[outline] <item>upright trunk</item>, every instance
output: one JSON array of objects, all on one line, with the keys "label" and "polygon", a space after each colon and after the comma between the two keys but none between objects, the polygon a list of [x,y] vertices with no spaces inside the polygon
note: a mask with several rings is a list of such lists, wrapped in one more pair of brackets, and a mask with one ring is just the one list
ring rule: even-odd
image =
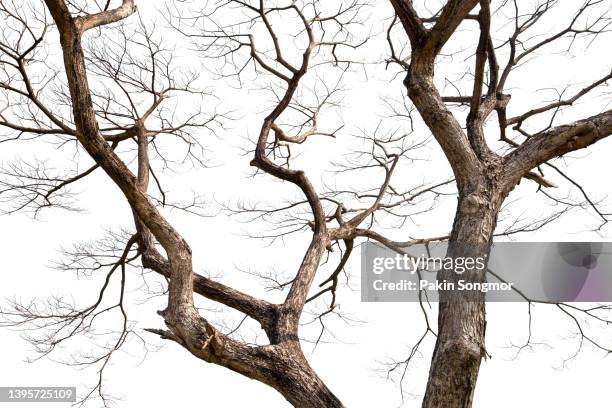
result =
[{"label": "upright trunk", "polygon": [[[485,332],[486,326],[484,294],[480,292],[467,294],[459,291],[445,291],[440,294],[438,325],[438,336],[433,355],[425,397],[422,406],[426,408],[464,408],[471,407],[481,360],[486,355],[485,344]],[[447,255],[454,258],[465,257],[488,257],[498,213],[502,199],[493,188],[479,188],[476,192],[460,195]],[[469,270],[461,274],[451,270],[444,270],[439,273],[438,279],[456,283],[460,279],[471,282],[484,282],[486,278],[486,268]]]}]

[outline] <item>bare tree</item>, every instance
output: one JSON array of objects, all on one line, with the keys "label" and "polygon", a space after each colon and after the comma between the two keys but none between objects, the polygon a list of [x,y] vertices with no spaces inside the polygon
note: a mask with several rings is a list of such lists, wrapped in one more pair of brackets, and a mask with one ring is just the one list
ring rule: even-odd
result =
[{"label": "bare tree", "polygon": [[[333,135],[333,131],[323,133],[317,128],[319,110],[328,105],[333,89],[312,108],[295,101],[300,82],[315,62],[340,65],[335,49],[342,46],[353,47],[345,27],[354,20],[362,4],[353,1],[322,15],[314,5],[293,3],[280,7],[229,1],[228,6],[240,6],[248,15],[247,19],[232,26],[241,31],[256,22],[268,28],[266,36],[274,43],[276,55],[272,60],[255,46],[255,36],[246,32],[205,34],[215,48],[219,42],[230,58],[236,49],[248,48],[248,59],[275,78],[279,97],[262,124],[250,164],[266,174],[296,186],[304,196],[313,217],[310,223],[312,238],[299,267],[289,283],[285,300],[280,305],[256,298],[193,272],[191,247],[161,213],[159,206],[166,203],[163,188],[157,183],[162,199],[154,199],[148,192],[152,170],[150,154],[161,135],[171,135],[186,143],[189,157],[197,157],[192,150],[200,144],[196,138],[199,128],[211,129],[219,117],[205,116],[199,110],[175,124],[178,114],[163,107],[171,93],[195,93],[190,74],[180,82],[175,79],[171,53],[156,39],[152,28],[141,22],[135,34],[120,25],[108,36],[103,35],[108,25],[124,20],[136,12],[136,4],[128,0],[115,7],[53,0],[45,2],[46,10],[33,3],[27,11],[15,3],[3,2],[1,10],[8,22],[1,45],[3,74],[1,86],[8,100],[0,124],[16,133],[7,140],[50,135],[68,143],[78,143],[96,163],[86,171],[67,178],[50,174],[43,165],[16,165],[6,169],[3,194],[8,194],[13,211],[57,205],[66,197],[65,188],[101,168],[122,192],[134,213],[135,233],[111,235],[102,245],[76,248],[68,253],[70,260],[59,267],[79,271],[108,269],[97,300],[85,309],[77,307],[58,297],[44,306],[15,302],[4,314],[12,325],[31,325],[47,334],[31,340],[45,356],[61,343],[81,334],[92,336],[93,320],[102,314],[119,309],[122,323],[117,339],[100,355],[88,356],[77,364],[100,364],[98,383],[83,401],[97,393],[106,405],[102,373],[114,351],[122,347],[133,332],[129,323],[124,300],[127,265],[139,258],[143,267],[155,271],[167,280],[167,307],[161,313],[168,330],[148,329],[166,339],[173,340],[198,358],[225,367],[277,389],[292,405],[304,407],[341,407],[341,403],[314,372],[302,352],[298,334],[299,323],[315,275],[332,238],[319,196],[304,171],[289,169],[290,155],[275,163],[275,152],[319,134]],[[195,307],[193,292],[256,320],[267,336],[267,343],[258,346],[236,339],[204,318]],[[297,63],[286,59],[269,20],[289,15],[299,23],[295,39],[299,45]],[[42,99],[28,66],[39,63],[42,74],[57,80],[59,92],[54,93],[68,109],[62,117]],[[56,70],[35,54],[55,45],[47,36],[54,25],[59,35],[64,67]],[[130,140],[136,143],[136,172],[132,171],[115,150]],[[120,271],[120,295],[117,303],[107,307],[103,302],[110,280]],[[296,109],[302,122],[283,128],[279,118],[288,109]],[[86,50],[83,43],[95,31],[104,37]],[[136,48],[144,51],[140,57],[134,53]],[[54,24],[47,21],[47,9]]]},{"label": "bare tree", "polygon": [[[366,190],[329,186],[320,192],[305,171],[294,169],[295,150],[314,137],[337,137],[343,128],[323,126],[322,112],[339,107],[343,75],[360,60],[353,55],[370,35],[359,39],[355,27],[368,27],[361,14],[366,5],[356,0],[327,3],[312,1],[263,2],[230,0],[211,5],[168,4],[166,18],[224,78],[241,80],[248,69],[260,74],[273,101],[249,153],[256,175],[275,178],[297,188],[302,196],[281,207],[241,206],[231,212],[254,218],[285,217],[269,238],[283,237],[297,231],[308,231],[311,240],[296,271],[286,279],[258,273],[274,288],[287,292],[281,304],[259,299],[194,272],[191,248],[162,212],[164,205],[195,212],[203,206],[198,200],[184,204],[169,202],[152,162],[171,163],[159,147],[169,137],[184,149],[184,158],[204,166],[202,136],[222,129],[224,114],[196,109],[188,113],[170,102],[174,94],[188,100],[207,97],[208,91],[198,89],[195,72],[177,73],[172,49],[155,36],[155,29],[137,13],[134,1],[126,0],[117,5],[58,0],[45,0],[46,9],[29,2],[27,7],[3,0],[0,10],[6,21],[0,44],[0,87],[6,100],[0,111],[0,125],[9,132],[4,142],[50,137],[62,148],[84,149],[94,162],[87,170],[61,174],[40,162],[23,161],[4,167],[0,193],[10,212],[54,207],[75,208],[68,187],[101,168],[122,192],[134,215],[134,232],[114,233],[96,246],[76,246],[60,269],[80,271],[107,270],[97,301],[84,308],[54,298],[44,307],[16,302],[4,313],[13,325],[31,325],[47,334],[33,341],[44,355],[76,335],[92,335],[93,318],[109,311],[119,311],[121,323],[115,340],[98,355],[86,357],[84,363],[100,365],[96,391],[106,403],[102,373],[113,352],[122,347],[130,335],[143,340],[130,324],[124,300],[127,266],[139,265],[164,277],[168,286],[160,291],[167,299],[167,307],[160,313],[168,329],[147,329],[181,346],[199,359],[222,366],[273,387],[297,407],[339,407],[344,406],[312,368],[303,353],[298,330],[307,305],[327,299],[324,308],[312,319],[322,325],[317,343],[326,329],[324,318],[335,313],[341,275],[359,239],[375,240],[400,253],[417,244],[449,240],[449,257],[478,257],[488,254],[494,236],[529,231],[555,221],[562,212],[533,223],[496,232],[499,215],[506,198],[523,178],[536,182],[542,195],[565,206],[574,205],[545,191],[553,186],[540,169],[549,167],[580,189],[588,206],[606,223],[609,216],[552,160],[596,142],[612,133],[612,113],[608,111],[568,124],[556,124],[560,109],[594,93],[612,77],[608,72],[572,95],[509,117],[511,74],[534,54],[559,42],[592,39],[607,32],[609,21],[604,1],[586,1],[563,28],[543,36],[530,34],[559,1],[542,1],[531,11],[522,11],[517,1],[495,5],[487,0],[448,0],[434,13],[407,0],[391,0],[394,13],[386,32],[391,62],[400,68],[410,100],[452,167],[452,178],[413,185],[397,177],[398,166],[425,142],[414,140],[412,132],[365,131],[348,161],[338,167],[337,174],[372,170],[380,182]],[[476,299],[464,299],[462,292],[442,292],[436,331],[422,305],[426,327],[407,362],[429,334],[437,337],[423,407],[471,407],[481,359],[486,356],[484,293]],[[458,201],[454,224],[448,235],[394,241],[380,231],[379,213],[402,223],[416,213],[429,211],[440,196],[453,196],[455,183]],[[462,24],[477,24],[467,74],[451,84],[457,95],[443,96],[434,73],[444,49]],[[200,314],[193,293],[245,315],[236,329],[227,330]],[[235,332],[247,318],[259,324],[267,340],[259,345],[236,338]],[[603,323],[610,323],[595,310],[554,303],[577,324],[585,340],[608,350],[583,332],[573,313],[582,313]],[[315,288],[315,279],[327,252],[341,248],[338,262]],[[510,38],[497,43],[494,18],[507,16],[512,9]],[[58,31],[64,64],[55,67],[44,53],[58,46],[48,33]],[[392,118],[412,128],[416,113],[390,105]],[[119,276],[119,301],[108,306],[104,302],[111,278]],[[545,129],[533,130],[525,124],[539,115],[549,115]],[[460,276],[473,282],[486,281],[486,270],[472,270]],[[274,22],[285,19],[297,22],[290,33],[277,32]],[[459,276],[451,270],[441,270],[438,278],[453,281]],[[494,130],[486,122],[495,112],[498,120]],[[503,145],[492,146],[490,135],[497,136]],[[508,62],[500,66],[497,59],[504,51]]]},{"label": "bare tree", "polygon": [[[458,200],[456,215],[449,238],[448,257],[487,256],[495,231],[498,215],[505,199],[523,178],[533,179],[544,188],[552,186],[539,174],[532,171],[566,154],[594,144],[612,133],[612,114],[609,110],[572,123],[555,125],[551,119],[547,128],[533,132],[524,130],[525,122],[537,115],[555,112],[558,108],[571,105],[612,78],[609,72],[570,97],[542,106],[525,109],[525,113],[509,118],[505,115],[512,96],[507,91],[513,71],[531,56],[554,43],[584,37],[594,37],[606,33],[610,22],[607,7],[598,1],[588,1],[579,6],[565,27],[551,33],[534,32],[538,22],[561,2],[553,1],[538,2],[531,11],[523,11],[521,1],[502,2],[498,6],[487,0],[445,1],[436,12],[419,11],[412,0],[391,0],[395,14],[390,30],[399,22],[411,47],[397,47],[390,34],[391,61],[402,67],[406,75],[403,83],[410,99],[443,151],[451,167],[457,184]],[[485,338],[486,319],[484,297],[473,301],[460,301],[461,292],[445,291],[440,296],[437,337],[423,407],[471,407],[481,360],[486,357]],[[473,78],[471,91],[453,96],[443,96],[435,83],[435,67],[444,47],[462,24],[478,24],[480,33],[474,47],[473,69],[468,72]],[[498,44],[495,40],[496,27],[491,16],[506,6],[514,11],[511,23],[514,29],[509,39]],[[490,128],[486,128],[486,121],[493,113],[497,114],[500,140],[509,143],[512,148],[507,154],[490,147]],[[486,270],[473,270],[460,278],[480,283],[486,279]],[[466,127],[461,126],[462,117],[450,110],[449,103],[467,106]],[[458,275],[448,270],[440,270],[439,279],[454,281]],[[509,127],[526,139],[521,143],[508,134]],[[506,48],[507,62],[500,66],[497,55]],[[407,55],[400,55],[398,50],[409,48]],[[609,217],[597,210],[605,223]]]}]

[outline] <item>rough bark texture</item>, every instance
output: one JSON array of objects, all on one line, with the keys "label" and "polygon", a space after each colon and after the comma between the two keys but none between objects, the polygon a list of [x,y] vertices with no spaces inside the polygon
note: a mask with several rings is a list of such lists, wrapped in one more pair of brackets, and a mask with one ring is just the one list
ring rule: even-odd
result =
[{"label": "rough bark texture", "polygon": [[[482,357],[486,357],[485,338],[486,321],[484,297],[484,293],[469,294],[470,299],[460,299],[467,295],[462,292],[442,292],[439,308],[438,325],[439,330],[432,361],[423,407],[471,407]],[[447,256],[456,257],[487,257],[489,252],[501,200],[498,193],[483,188],[483,192],[470,194],[460,197],[458,205]],[[485,282],[487,269],[467,271],[459,276],[453,271],[441,271],[439,279],[457,283],[459,278],[474,282]]]},{"label": "rough bark texture", "polygon": [[[177,343],[198,358],[227,368],[276,389],[294,406],[302,408],[334,408],[343,406],[308,363],[301,349],[298,334],[299,321],[323,255],[335,241],[344,240],[348,250],[335,274],[344,266],[356,237],[375,239],[392,248],[398,244],[360,225],[378,210],[399,157],[387,156],[385,180],[373,204],[349,220],[344,220],[341,205],[333,218],[325,213],[320,199],[305,172],[275,163],[270,157],[271,131],[286,142],[299,143],[315,131],[294,138],[285,134],[277,121],[291,103],[317,49],[326,44],[315,38],[312,27],[325,21],[320,16],[306,18],[295,2],[274,11],[289,10],[298,16],[308,39],[299,66],[293,66],[282,57],[279,43],[267,19],[268,12],[261,1],[260,8],[249,7],[270,31],[278,62],[288,73],[282,73],[264,62],[253,42],[244,43],[246,36],[241,36],[241,46],[248,45],[255,63],[286,85],[277,103],[262,124],[251,165],[268,175],[292,184],[301,191],[312,212],[312,238],[296,271],[286,298],[282,304],[269,303],[194,273],[191,248],[176,229],[166,220],[147,196],[149,180],[148,134],[145,120],[136,120],[132,129],[106,138],[101,135],[89,87],[84,52],[80,41],[87,30],[118,22],[136,11],[134,0],[123,0],[117,8],[77,17],[72,15],[64,0],[45,0],[59,33],[75,126],[74,130],[53,118],[51,111],[41,105],[31,88],[25,93],[60,129],[63,134],[75,137],[96,163],[104,171],[123,193],[132,210],[137,233],[129,245],[137,241],[143,266],[169,279],[168,305],[162,314],[168,330],[149,330]],[[510,141],[514,151],[502,157],[488,148],[484,129],[485,120],[494,112],[498,114],[502,140],[508,125],[519,126],[531,116],[569,104],[612,78],[610,73],[568,100],[555,102],[510,119],[505,118],[505,109],[511,97],[504,93],[504,86],[512,68],[523,58],[540,47],[563,36],[556,34],[521,52],[517,51],[519,30],[509,41],[511,53],[507,66],[499,73],[492,36],[489,0],[449,0],[433,18],[421,19],[410,0],[389,0],[410,42],[411,58],[395,61],[406,70],[405,86],[409,97],[443,151],[453,171],[459,192],[457,209],[449,242],[448,257],[478,257],[488,255],[499,211],[505,198],[523,177],[539,180],[530,170],[547,161],[593,144],[612,134],[612,110],[532,135],[522,144]],[[486,355],[485,342],[486,319],[483,293],[469,299],[462,293],[449,291],[441,293],[438,324],[438,335],[423,404],[427,408],[466,408],[472,405],[480,364]],[[462,22],[467,18],[478,21],[480,32],[476,49],[473,92],[468,96],[442,97],[434,84],[434,69],[437,56]],[[194,307],[194,292],[243,313],[260,323],[269,340],[269,345],[253,346],[236,340],[216,329]],[[116,144],[131,138],[138,141],[138,172],[134,175],[114,151]],[[460,276],[451,270],[442,270],[438,278],[454,281],[460,278],[473,282],[484,282],[484,270],[470,270]],[[465,129],[446,104],[455,102],[470,104]],[[54,133],[54,129],[38,130],[4,123],[10,127],[23,132]],[[479,3],[481,7],[477,16],[469,14]],[[337,228],[328,228],[329,221],[337,221]],[[23,71],[23,57],[16,66]]]},{"label": "rough bark texture", "polygon": [[[411,44],[410,63],[393,56],[396,62],[406,70],[405,86],[409,97],[442,149],[453,171],[459,192],[457,209],[449,242],[448,257],[475,257],[488,255],[499,211],[505,198],[523,177],[540,179],[530,171],[544,162],[588,146],[612,134],[612,110],[571,124],[554,127],[530,137],[522,144],[512,144],[516,149],[503,157],[490,150],[487,144],[484,129],[485,122],[492,112],[497,111],[503,141],[507,123],[518,123],[536,113],[548,111],[563,103],[568,104],[610,78],[610,74],[581,91],[571,101],[555,103],[506,121],[505,112],[510,96],[503,93],[505,83],[512,68],[523,57],[541,46],[561,37],[553,35],[522,54],[516,55],[516,43],[519,32],[513,38],[510,60],[500,75],[490,31],[491,27],[490,2],[486,0],[448,0],[437,16],[427,21],[434,23],[432,28],[427,28],[409,0],[390,0]],[[486,322],[484,296],[480,293],[466,301],[464,293],[443,291],[439,307],[438,334],[423,404],[424,408],[471,408],[481,360],[486,356],[485,341]],[[436,57],[462,21],[469,17],[479,22],[480,34],[476,51],[473,93],[468,96],[442,98],[434,84],[434,70]],[[460,276],[452,271],[442,270],[437,278],[452,281],[463,279],[470,282],[483,282],[486,277],[485,271],[469,271]],[[466,122],[466,132],[445,104],[450,103],[467,103],[470,109]],[[479,3],[481,7],[477,16],[468,14]],[[488,87],[485,91],[485,68],[489,68]]]},{"label": "rough bark texture", "polygon": [[[293,183],[302,190],[311,204],[315,218],[312,242],[308,248],[284,304],[277,305],[260,300],[193,273],[191,249],[187,243],[159,212],[146,195],[149,175],[148,145],[145,124],[139,121],[133,125],[138,142],[138,174],[134,175],[100,134],[89,88],[83,49],[81,43],[82,35],[89,29],[112,23],[127,17],[136,10],[133,1],[125,0],[119,8],[84,17],[73,18],[63,0],[45,0],[46,4],[59,30],[65,71],[69,88],[78,141],[121,190],[133,211],[143,266],[158,272],[169,279],[168,305],[161,313],[169,330],[151,330],[165,338],[175,341],[195,356],[207,362],[214,363],[266,384],[277,390],[294,406],[306,408],[342,407],[341,403],[316,374],[303,355],[298,338],[299,319],[311,285],[324,252],[329,243],[323,211],[317,195],[303,172],[277,166],[267,158],[265,148],[268,135],[276,119],[288,105],[300,79],[306,71],[314,39],[304,55],[302,66],[289,81],[285,96],[264,122],[253,165],[274,176]],[[260,322],[270,341],[267,346],[251,346],[224,335],[199,314],[194,306],[193,291],[243,312]],[[167,254],[163,256],[156,248],[155,239]]]}]

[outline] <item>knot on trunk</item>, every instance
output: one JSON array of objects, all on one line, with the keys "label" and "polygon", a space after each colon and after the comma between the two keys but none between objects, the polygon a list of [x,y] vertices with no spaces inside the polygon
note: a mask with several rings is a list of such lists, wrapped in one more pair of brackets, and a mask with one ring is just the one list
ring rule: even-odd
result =
[{"label": "knot on trunk", "polygon": [[475,193],[471,193],[464,199],[464,203],[460,207],[460,211],[465,214],[474,214],[482,212],[489,205],[489,201],[486,197],[481,194]]}]

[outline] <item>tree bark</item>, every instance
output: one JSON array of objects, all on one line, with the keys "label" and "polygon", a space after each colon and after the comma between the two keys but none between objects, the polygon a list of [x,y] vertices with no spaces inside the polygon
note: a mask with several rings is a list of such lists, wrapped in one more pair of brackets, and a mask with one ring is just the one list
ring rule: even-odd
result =
[{"label": "tree bark", "polygon": [[275,383],[271,385],[280,392],[285,398],[290,403],[295,407],[304,408],[345,408],[341,402],[332,392],[319,377],[309,364],[299,347],[297,343],[295,347],[290,353],[285,353],[281,356],[276,356],[282,361],[286,361],[278,369],[274,375]]},{"label": "tree bark", "polygon": [[[125,0],[120,8],[90,16],[73,18],[64,0],[44,0],[59,30],[66,76],[69,87],[77,138],[89,154],[123,192],[133,212],[144,266],[157,271],[169,279],[167,308],[160,312],[169,330],[148,329],[152,332],[174,341],[202,360],[222,366],[275,388],[294,406],[302,408],[342,408],[342,404],[326,386],[308,363],[301,350],[298,337],[299,318],[318,267],[329,241],[326,229],[324,212],[313,188],[303,172],[285,169],[272,163],[265,155],[265,141],[274,119],[286,108],[297,85],[299,76],[293,80],[282,107],[266,120],[254,165],[282,179],[290,181],[302,188],[312,205],[316,220],[313,239],[300,266],[285,302],[280,306],[261,301],[197,275],[194,280],[190,246],[160,213],[146,195],[149,168],[146,137],[144,123],[136,123],[139,148],[137,177],[132,173],[127,166],[112,150],[100,133],[88,83],[84,52],[81,43],[82,36],[87,29],[114,22],[135,11],[133,1]],[[271,344],[266,346],[253,346],[234,339],[218,330],[199,314],[194,305],[193,290],[243,312],[260,322],[270,338]],[[166,251],[166,257],[162,256],[155,247],[154,237]],[[306,70],[304,66],[298,74],[303,75]]]},{"label": "tree bark", "polygon": [[[486,356],[485,339],[486,321],[484,292],[449,291],[441,291],[438,320],[438,335],[433,355],[427,387],[422,406],[426,408],[462,408],[471,407],[481,361]],[[469,193],[460,193],[455,219],[446,255],[453,258],[466,257],[476,258],[481,257],[488,258],[498,214],[503,198],[496,188],[490,185],[490,178],[480,183],[476,191]],[[459,274],[452,270],[441,270],[437,279],[457,284],[460,279],[470,282],[480,283],[486,281],[486,269],[474,269]]]}]

